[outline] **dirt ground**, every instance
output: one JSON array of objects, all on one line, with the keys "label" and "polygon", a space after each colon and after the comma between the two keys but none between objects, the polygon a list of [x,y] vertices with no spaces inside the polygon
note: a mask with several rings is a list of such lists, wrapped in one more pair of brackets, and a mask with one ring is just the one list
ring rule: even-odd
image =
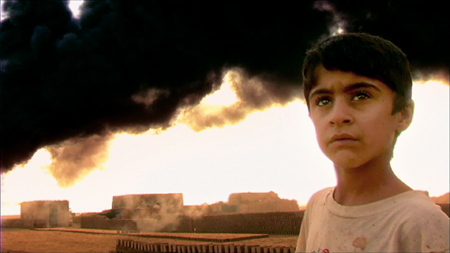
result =
[{"label": "dirt ground", "polygon": [[[184,240],[180,239],[144,238],[121,234],[94,234],[56,231],[40,231],[25,229],[19,229],[3,228],[1,234],[1,252],[20,253],[42,252],[75,253],[86,252],[107,253],[115,250],[116,244],[118,239],[130,239],[144,242],[159,243],[181,244],[185,245],[192,244],[209,244],[210,242]],[[240,244],[270,246],[288,246],[292,247],[296,245],[297,236],[291,235],[272,235],[266,238],[253,239],[224,243],[225,244]],[[217,233],[218,239],[224,236]],[[208,234],[209,237],[214,237],[214,234]]]}]

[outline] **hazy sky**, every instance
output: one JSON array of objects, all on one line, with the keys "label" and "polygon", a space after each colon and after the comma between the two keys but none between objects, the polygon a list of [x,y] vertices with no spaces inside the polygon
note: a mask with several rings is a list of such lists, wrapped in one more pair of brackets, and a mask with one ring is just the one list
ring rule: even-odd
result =
[{"label": "hazy sky", "polygon": [[[108,144],[107,152],[97,154],[107,158],[98,168],[88,172],[77,182],[66,188],[59,187],[57,180],[50,174],[47,166],[51,163],[51,154],[43,148],[38,151],[26,166],[18,166],[8,173],[2,175],[2,214],[19,214],[20,208],[16,205],[22,201],[68,199],[74,212],[99,211],[111,208],[113,195],[148,193],[183,193],[185,205],[227,201],[229,194],[237,192],[277,192],[281,198],[296,199],[300,205],[305,205],[311,195],[322,188],[335,185],[336,181],[332,164],[321,152],[316,142],[314,130],[303,101],[297,99],[284,105],[274,103],[270,108],[253,111],[243,121],[222,127],[214,127],[197,132],[185,124],[186,120],[181,115],[171,128],[160,132],[150,131],[139,135],[115,134]],[[438,82],[415,82],[413,89],[415,108],[413,123],[399,138],[392,163],[393,170],[403,181],[415,189],[429,191],[431,196],[439,196],[449,191],[449,87],[447,79],[445,84]],[[226,82],[219,91],[203,100],[201,105],[211,111],[231,108],[240,103],[233,89],[240,89]],[[71,1],[72,11],[78,7],[72,4],[81,1]]]}]

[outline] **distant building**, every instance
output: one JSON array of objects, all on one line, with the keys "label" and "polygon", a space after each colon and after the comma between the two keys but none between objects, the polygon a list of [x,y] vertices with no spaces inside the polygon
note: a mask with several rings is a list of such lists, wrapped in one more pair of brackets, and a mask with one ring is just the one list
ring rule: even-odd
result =
[{"label": "distant building", "polygon": [[[245,213],[254,218],[255,222],[259,222],[272,212],[279,216],[287,216],[291,215],[290,213],[300,211],[296,200],[281,199],[275,192],[257,193],[252,193],[234,193],[230,195],[228,202],[220,202],[212,204],[194,205],[185,206],[183,203],[183,194],[179,193],[165,194],[142,194],[114,196],[112,203],[112,209],[105,210],[96,216],[81,216],[80,221],[81,228],[110,229],[137,231],[162,232],[179,231],[183,232],[194,231],[202,231],[217,232],[221,230],[223,226],[230,226],[229,225],[244,227],[250,223],[240,220],[243,216],[238,215]],[[243,232],[244,230],[225,229],[225,231]],[[209,231],[206,227],[212,227],[217,228]],[[259,216],[255,214],[258,213],[266,213]],[[257,230],[246,229],[247,232]],[[246,225],[235,225],[241,223]],[[199,224],[207,226],[203,227]]]},{"label": "distant building", "polygon": [[183,206],[183,193],[173,193],[171,194],[139,194],[131,195],[113,196],[112,209],[129,208],[154,208],[158,209],[164,206],[167,207],[175,207],[180,210]]},{"label": "distant building", "polygon": [[182,212],[180,212],[180,215],[188,216],[193,217],[199,217],[204,215],[208,215],[212,213],[211,211],[211,207],[213,206],[207,204],[204,204],[200,205],[185,205],[183,208]]},{"label": "distant building", "polygon": [[230,194],[228,202],[228,204],[235,205],[262,202],[270,202],[279,201],[280,199],[277,193],[276,193],[272,191],[271,192],[257,193],[253,192],[241,193],[234,193]]},{"label": "distant building", "polygon": [[209,205],[210,214],[220,214],[237,213],[238,211],[238,205],[231,205],[228,203],[220,202],[219,202]]},{"label": "distant building", "polygon": [[61,201],[37,201],[21,202],[21,214],[20,216],[21,220],[27,221],[31,223],[33,227],[65,227],[69,226],[70,218],[69,203],[66,199]]},{"label": "distant building", "polygon": [[235,206],[236,212],[241,213],[248,213],[271,212],[286,212],[299,211],[299,207],[297,201],[293,200],[281,199],[280,200],[279,195],[272,191],[267,193],[254,193],[250,192],[246,193],[235,193],[231,194],[229,198],[228,205]]},{"label": "distant building", "polygon": [[115,217],[122,219],[142,219],[147,217],[151,217],[157,215],[177,214],[183,210],[183,194],[179,193],[174,193],[170,194],[141,194],[131,195],[113,196],[112,209],[118,215]]}]

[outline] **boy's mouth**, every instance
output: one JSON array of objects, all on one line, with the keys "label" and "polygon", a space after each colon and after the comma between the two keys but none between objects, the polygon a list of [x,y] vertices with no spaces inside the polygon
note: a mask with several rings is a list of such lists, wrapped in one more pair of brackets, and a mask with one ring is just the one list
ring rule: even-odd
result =
[{"label": "boy's mouth", "polygon": [[329,144],[331,144],[335,142],[348,141],[357,141],[359,140],[355,137],[351,135],[347,134],[336,134],[332,136],[329,142]]}]

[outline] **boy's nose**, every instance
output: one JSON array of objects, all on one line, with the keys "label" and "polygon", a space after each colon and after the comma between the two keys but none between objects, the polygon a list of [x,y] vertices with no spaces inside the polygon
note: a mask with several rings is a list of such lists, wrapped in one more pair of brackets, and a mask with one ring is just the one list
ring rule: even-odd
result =
[{"label": "boy's nose", "polygon": [[331,111],[330,116],[330,124],[335,125],[352,124],[354,121],[351,111],[351,107],[346,103],[343,101],[335,101],[335,103]]}]

